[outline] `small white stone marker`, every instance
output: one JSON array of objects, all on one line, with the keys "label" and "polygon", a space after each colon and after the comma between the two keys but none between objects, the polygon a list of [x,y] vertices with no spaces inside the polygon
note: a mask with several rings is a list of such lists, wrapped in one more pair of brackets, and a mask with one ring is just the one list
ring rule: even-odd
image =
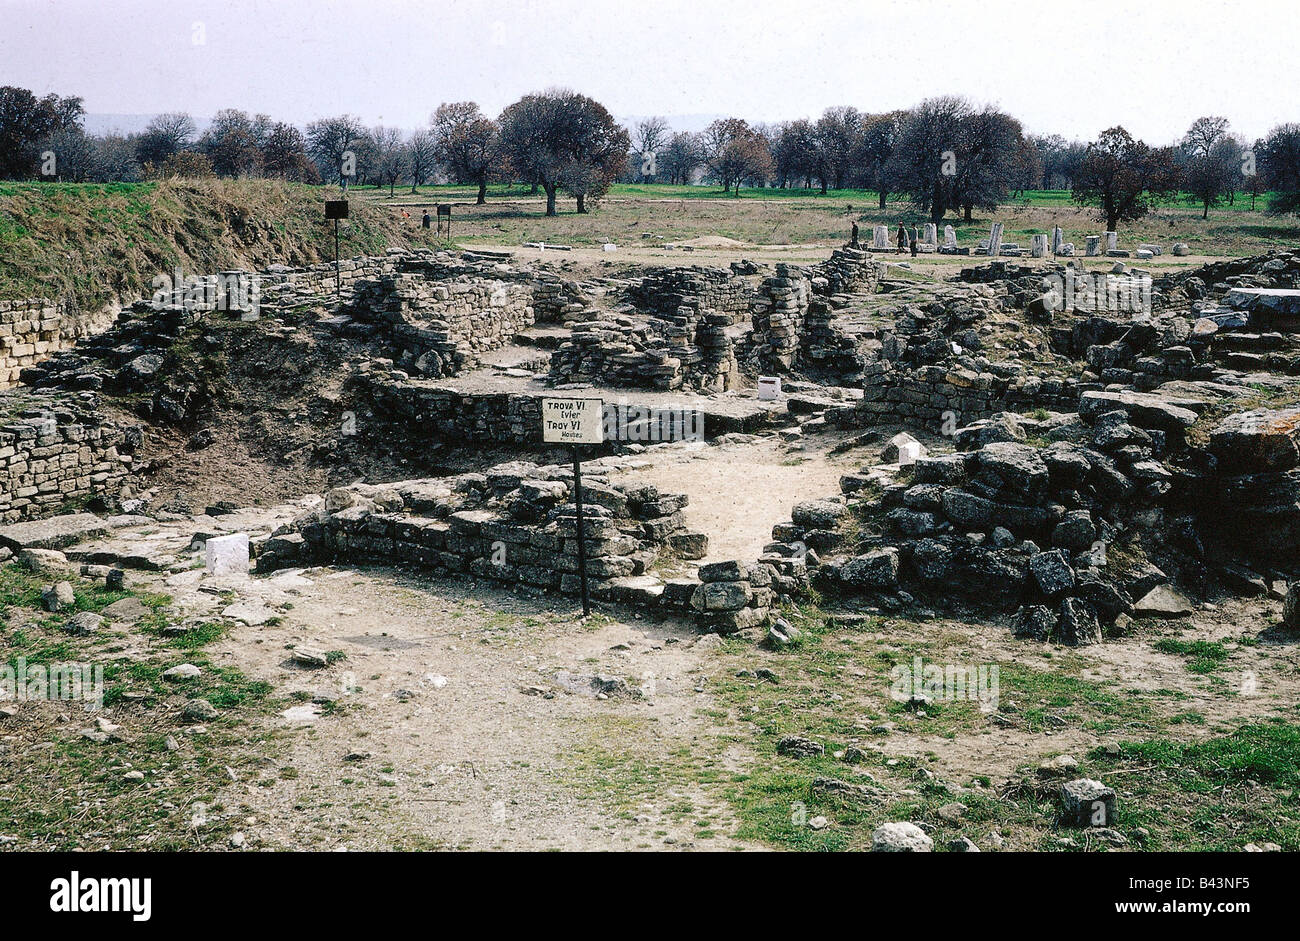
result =
[{"label": "small white stone marker", "polygon": [[249,537],[245,532],[208,538],[205,545],[205,561],[208,575],[225,575],[230,574],[247,575],[249,568]]},{"label": "small white stone marker", "polygon": [[776,399],[781,392],[781,381],[780,377],[772,377],[760,376],[758,382],[758,399],[761,401],[771,401]]},{"label": "small white stone marker", "polygon": [[902,466],[914,465],[921,454],[921,443],[913,441],[900,443],[898,450],[898,464]]}]

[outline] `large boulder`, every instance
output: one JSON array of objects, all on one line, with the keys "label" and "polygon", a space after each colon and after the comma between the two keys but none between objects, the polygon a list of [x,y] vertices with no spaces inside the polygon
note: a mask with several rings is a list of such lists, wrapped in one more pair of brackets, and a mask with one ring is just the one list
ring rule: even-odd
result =
[{"label": "large boulder", "polygon": [[753,591],[748,581],[719,581],[702,583],[692,596],[692,607],[698,611],[733,611],[746,607],[753,597]]},{"label": "large boulder", "polygon": [[1048,468],[1038,450],[1032,446],[1009,442],[997,442],[984,446],[978,453],[978,480],[1003,493],[1019,495],[1019,502],[1033,503],[1040,499],[1046,491],[1049,480]]},{"label": "large boulder", "polygon": [[1029,559],[1029,569],[1043,595],[1049,597],[1059,597],[1075,587],[1075,577],[1067,555],[1063,550],[1056,550],[1038,553]]},{"label": "large boulder", "polygon": [[870,589],[889,589],[897,585],[899,566],[899,553],[895,547],[886,547],[857,556],[846,563],[840,568],[840,579],[846,584],[855,588]]},{"label": "large boulder", "polygon": [[882,460],[886,463],[913,464],[919,458],[927,456],[928,452],[918,440],[906,432],[900,432],[892,437],[883,449],[881,454]]},{"label": "large boulder", "polygon": [[1218,460],[1220,469],[1227,473],[1271,472],[1284,471],[1300,465],[1300,408],[1282,410],[1259,409],[1227,416],[1210,433],[1210,450]]},{"label": "large boulder", "polygon": [[1102,639],[1101,629],[1095,611],[1087,602],[1075,597],[1067,597],[1061,603],[1058,635],[1061,643],[1067,646],[1082,646],[1100,643]]},{"label": "large boulder", "polygon": [[1138,617],[1169,618],[1178,618],[1187,616],[1193,613],[1194,609],[1190,601],[1175,590],[1165,585],[1159,585],[1140,598],[1134,605],[1134,614]]},{"label": "large boulder", "polygon": [[872,833],[872,852],[931,852],[933,848],[933,841],[921,828],[909,822],[888,822],[879,827]]},{"label": "large boulder", "polygon": [[1068,511],[1054,529],[1051,537],[1052,545],[1073,552],[1078,552],[1088,548],[1097,540],[1098,532],[1089,510],[1080,510]]},{"label": "large boulder", "polygon": [[833,529],[848,510],[843,502],[831,499],[818,499],[797,503],[792,510],[792,520],[795,525],[808,529]]},{"label": "large boulder", "polygon": [[986,532],[999,525],[1018,533],[1043,529],[1052,519],[1051,513],[1045,508],[996,501],[954,488],[944,493],[943,504],[944,514],[962,529]]},{"label": "large boulder", "polygon": [[1114,824],[1116,813],[1116,795],[1114,790],[1095,780],[1080,778],[1062,784],[1060,793],[1062,822],[1068,826],[1087,827],[1109,827]]},{"label": "large boulder", "polygon": [[1089,421],[1111,411],[1120,410],[1126,413],[1130,423],[1145,429],[1156,429],[1179,433],[1196,422],[1198,415],[1190,406],[1195,403],[1180,399],[1167,398],[1157,394],[1126,391],[1087,390],[1082,394],[1079,405],[1079,414]]},{"label": "large boulder", "polygon": [[1019,608],[1012,621],[1012,628],[1014,636],[1043,641],[1048,640],[1057,630],[1059,619],[1055,612],[1043,605],[1032,605]]}]

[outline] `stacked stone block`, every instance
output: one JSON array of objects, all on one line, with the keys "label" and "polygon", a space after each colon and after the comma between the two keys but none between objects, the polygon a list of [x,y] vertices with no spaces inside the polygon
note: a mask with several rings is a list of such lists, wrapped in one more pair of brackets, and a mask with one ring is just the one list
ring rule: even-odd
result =
[{"label": "stacked stone block", "polygon": [[49,410],[33,408],[24,412],[24,417],[0,425],[0,520],[7,523],[47,515],[68,502],[110,495],[119,490],[130,469],[129,455],[138,439],[138,432],[127,428],[99,424],[55,406]]}]

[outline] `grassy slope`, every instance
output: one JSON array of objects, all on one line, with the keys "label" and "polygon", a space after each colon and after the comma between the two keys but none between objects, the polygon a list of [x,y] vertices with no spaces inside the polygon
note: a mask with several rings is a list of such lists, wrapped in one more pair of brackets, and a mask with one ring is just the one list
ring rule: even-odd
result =
[{"label": "grassy slope", "polygon": [[[271,181],[168,181],[134,184],[0,184],[0,298],[71,297],[84,309],[96,309],[115,299],[128,301],[148,293],[152,278],[180,266],[186,275],[215,273],[232,267],[262,267],[275,263],[304,266],[333,257],[333,229],[323,219],[322,200],[337,195],[331,188],[314,188]],[[357,205],[343,241],[343,255],[377,253],[421,238],[417,223],[375,206]]]}]

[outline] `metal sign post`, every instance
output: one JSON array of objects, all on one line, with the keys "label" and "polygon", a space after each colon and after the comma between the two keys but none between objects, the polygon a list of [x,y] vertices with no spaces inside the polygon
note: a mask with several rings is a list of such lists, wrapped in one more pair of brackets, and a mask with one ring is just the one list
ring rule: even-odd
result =
[{"label": "metal sign post", "polygon": [[336,281],[336,298],[341,304],[341,268],[339,254],[339,220],[349,218],[349,205],[347,200],[326,200],[325,205],[325,219],[334,221]]},{"label": "metal sign post", "polygon": [[552,399],[542,399],[543,442],[567,444],[572,446],[578,570],[584,618],[590,614],[586,561],[584,522],[584,507],[582,495],[580,445],[603,442],[603,400],[596,398],[574,398]]},{"label": "metal sign post", "polygon": [[451,221],[451,204],[439,204],[436,208],[438,229],[435,234],[441,234],[443,217],[446,217],[446,238],[448,242],[450,241]]}]

